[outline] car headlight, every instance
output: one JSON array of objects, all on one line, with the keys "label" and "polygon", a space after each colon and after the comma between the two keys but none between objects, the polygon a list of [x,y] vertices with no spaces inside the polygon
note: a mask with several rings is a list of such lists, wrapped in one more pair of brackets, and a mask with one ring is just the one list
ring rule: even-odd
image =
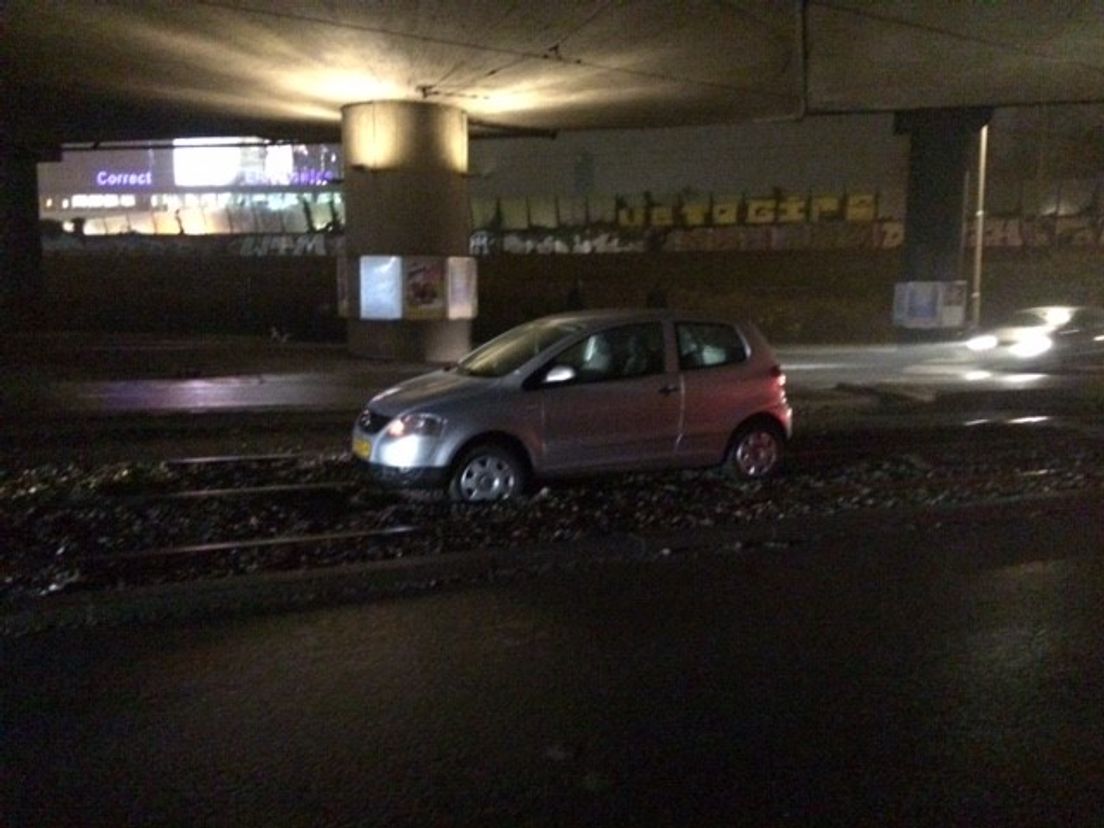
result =
[{"label": "car headlight", "polygon": [[427,414],[416,413],[403,415],[394,419],[387,425],[386,432],[388,436],[395,438],[410,436],[438,436],[443,428],[444,420],[438,416]]},{"label": "car headlight", "polygon": [[998,340],[996,336],[989,334],[974,337],[966,342],[966,346],[971,350],[977,352],[989,350],[996,348],[998,344]]},{"label": "car headlight", "polygon": [[1035,334],[1026,336],[1010,346],[1009,350],[1014,355],[1021,358],[1030,358],[1043,354],[1053,347],[1053,341],[1049,336],[1042,334]]}]

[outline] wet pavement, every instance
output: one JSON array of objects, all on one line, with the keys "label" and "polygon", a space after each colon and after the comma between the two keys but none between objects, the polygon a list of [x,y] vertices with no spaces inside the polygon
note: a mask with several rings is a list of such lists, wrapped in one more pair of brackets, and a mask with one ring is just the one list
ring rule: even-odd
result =
[{"label": "wet pavement", "polygon": [[187,625],[61,630],[0,641],[3,743],[0,782],[5,824],[660,825],[912,824],[1089,825],[1104,820],[1104,708],[1098,702],[1104,686],[1104,525],[1091,517],[1099,502],[1076,496],[1033,506],[991,507],[963,525],[871,523],[844,536],[808,536],[792,544],[554,570],[542,575],[357,606]]},{"label": "wet pavement", "polygon": [[[0,413],[7,420],[60,418],[70,414],[107,415],[283,410],[356,412],[371,393],[435,367],[427,364],[358,359],[347,354],[341,345],[328,343],[288,343],[248,337],[162,338],[149,336],[45,335],[8,336],[0,340],[1,370]],[[838,404],[853,396],[874,393],[931,401],[937,394],[1077,394],[1087,387],[1104,396],[1104,371],[1093,369],[1060,374],[1031,372],[989,371],[957,342],[906,345],[822,346],[776,346],[794,398]]]},{"label": "wet pavement", "polygon": [[0,411],[12,419],[63,417],[69,413],[83,416],[281,410],[322,411],[355,411],[366,400],[366,394],[431,368],[426,364],[356,359],[338,345],[323,343],[281,343],[252,337],[160,338],[135,336],[112,337],[68,334],[54,339],[48,336],[7,337],[0,344],[5,361]]}]

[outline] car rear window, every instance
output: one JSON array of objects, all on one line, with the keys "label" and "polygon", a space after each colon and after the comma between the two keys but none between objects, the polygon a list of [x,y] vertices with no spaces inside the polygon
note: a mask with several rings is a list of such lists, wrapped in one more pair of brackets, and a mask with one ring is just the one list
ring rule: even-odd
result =
[{"label": "car rear window", "polygon": [[683,371],[739,363],[745,361],[748,356],[748,350],[744,339],[736,329],[728,325],[713,323],[678,323],[676,327],[679,355],[679,366]]}]

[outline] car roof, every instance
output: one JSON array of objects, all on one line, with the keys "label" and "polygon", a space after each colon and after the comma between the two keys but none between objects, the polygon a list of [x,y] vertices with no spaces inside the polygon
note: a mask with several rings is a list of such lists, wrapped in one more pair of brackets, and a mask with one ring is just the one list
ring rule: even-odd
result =
[{"label": "car roof", "polygon": [[657,321],[668,321],[709,322],[721,324],[749,324],[743,320],[726,319],[668,308],[608,308],[567,311],[542,317],[540,321],[553,321],[579,324],[585,331],[604,327],[610,324]]}]

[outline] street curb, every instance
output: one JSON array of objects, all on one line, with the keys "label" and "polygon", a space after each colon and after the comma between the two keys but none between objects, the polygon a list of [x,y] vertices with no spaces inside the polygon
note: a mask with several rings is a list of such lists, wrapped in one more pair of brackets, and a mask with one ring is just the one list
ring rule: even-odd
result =
[{"label": "street curb", "polygon": [[[1101,500],[1100,491],[1074,490],[975,502],[883,509],[859,509],[830,516],[785,518],[780,520],[635,534],[620,533],[516,549],[478,550],[384,560],[326,568],[232,576],[216,580],[185,581],[115,592],[70,593],[36,600],[7,611],[0,610],[0,639],[60,628],[209,620],[218,617],[326,607],[465,583],[472,583],[577,566],[655,561],[711,551],[745,558],[752,551],[792,547],[835,537],[853,535],[860,525],[868,536],[918,531],[919,517],[942,527],[961,519],[975,524],[1008,518],[1001,510],[1066,501],[1063,508],[1076,508],[1081,499]],[[879,526],[872,530],[869,521],[877,516]]]}]

